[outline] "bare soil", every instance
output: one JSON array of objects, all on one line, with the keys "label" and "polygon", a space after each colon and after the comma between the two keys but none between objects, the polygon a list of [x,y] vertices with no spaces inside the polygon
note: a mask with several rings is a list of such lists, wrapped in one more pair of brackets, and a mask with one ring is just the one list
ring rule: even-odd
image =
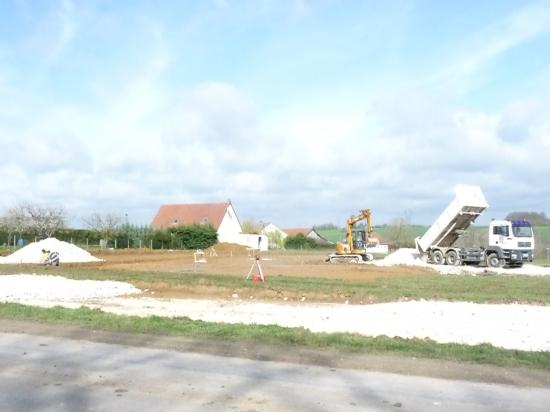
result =
[{"label": "bare soil", "polygon": [[[129,249],[94,251],[93,255],[105,261],[97,264],[100,268],[109,269],[120,269],[133,271],[187,273],[204,273],[246,277],[251,267],[255,262],[256,255],[247,252],[244,248],[237,245],[222,244],[215,247],[214,251],[208,250],[204,251],[206,263],[194,263],[193,251],[168,250]],[[416,276],[420,274],[433,275],[433,271],[428,269],[404,266],[382,267],[366,264],[331,264],[324,261],[330,251],[311,251],[299,252],[286,251],[261,253],[258,260],[266,277],[279,275],[301,277],[336,278],[350,280],[366,280],[383,277],[399,277]]]},{"label": "bare soil", "polygon": [[[201,273],[241,277],[245,279],[252,268],[252,274],[258,273],[255,263],[257,255],[238,245],[222,244],[203,252],[206,263],[195,263],[193,251],[136,249],[101,250],[93,251],[93,255],[105,261],[91,265],[103,270],[122,270],[153,273],[179,273],[183,275],[195,273]],[[275,276],[308,277],[338,279],[357,281],[366,281],[378,278],[393,277],[434,276],[434,272],[428,269],[404,266],[382,267],[366,264],[332,264],[324,261],[330,250],[323,251],[286,251],[261,253],[258,260],[269,286],[269,278]],[[204,284],[196,286],[167,284],[160,282],[137,282],[131,282],[137,287],[158,298],[226,298],[236,293],[242,296],[243,290],[236,289],[228,292],[227,288],[213,286]],[[305,298],[311,302],[343,302],[350,299],[337,289],[330,293],[320,293],[308,292],[305,297],[303,293],[285,291],[285,296],[281,296],[281,292],[269,287],[256,289],[250,298],[266,300],[283,299],[293,301]],[[350,301],[350,303],[370,303],[369,296],[360,296],[361,302]]]}]

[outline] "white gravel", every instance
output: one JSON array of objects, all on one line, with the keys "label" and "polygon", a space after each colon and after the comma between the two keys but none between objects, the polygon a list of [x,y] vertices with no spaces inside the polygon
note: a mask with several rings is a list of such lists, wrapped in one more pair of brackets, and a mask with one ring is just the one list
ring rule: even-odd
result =
[{"label": "white gravel", "polygon": [[364,305],[290,303],[267,303],[236,299],[225,300],[156,299],[152,298],[114,297],[141,292],[128,283],[105,281],[80,281],[51,276],[9,275],[0,277],[0,301],[15,302],[31,305],[49,307],[59,305],[72,308],[86,306],[117,314],[148,316],[188,317],[192,319],[227,323],[272,324],[288,327],[303,327],[316,332],[349,332],[369,336],[387,335],[408,338],[428,338],[441,343],[454,342],[471,345],[485,343],[504,348],[534,351],[550,351],[550,306],[518,305],[494,305],[463,302],[415,301]]},{"label": "white gravel", "polygon": [[428,338],[441,343],[455,342],[471,345],[486,343],[505,348],[532,351],[550,351],[550,307],[525,305],[493,305],[462,302],[421,301],[397,302],[367,305],[321,304],[280,304],[242,301],[182,300],[132,299],[114,298],[100,306],[103,310],[119,314],[147,316],[153,315],[174,317],[185,316],[197,320],[231,323],[258,324],[270,324],[288,327],[303,327],[315,332],[349,332],[369,336],[387,335],[391,337],[414,338]]},{"label": "white gravel", "polygon": [[402,248],[397,250],[383,259],[371,261],[367,263],[379,266],[394,266],[398,265],[413,266],[419,266],[432,269],[443,274],[468,274],[472,275],[481,274],[493,273],[513,275],[543,276],[550,276],[550,267],[543,267],[532,264],[525,264],[520,268],[493,268],[470,266],[465,265],[461,266],[437,265],[428,263],[422,260],[420,255],[415,248]]},{"label": "white gravel", "polygon": [[42,249],[59,252],[60,263],[72,263],[89,262],[102,261],[85,250],[77,246],[67,242],[61,241],[55,238],[48,238],[37,242],[34,242],[18,250],[12,254],[6,257],[0,257],[0,264],[13,264],[30,263],[37,264],[42,263],[40,260],[42,253]]},{"label": "white gravel", "polygon": [[122,282],[112,281],[74,280],[58,276],[40,275],[21,274],[17,275],[8,275],[0,276],[0,301],[5,301],[30,304],[39,301],[46,302],[50,301],[55,302],[83,302],[93,299],[108,298],[123,295],[139,293],[142,292],[130,284]]}]

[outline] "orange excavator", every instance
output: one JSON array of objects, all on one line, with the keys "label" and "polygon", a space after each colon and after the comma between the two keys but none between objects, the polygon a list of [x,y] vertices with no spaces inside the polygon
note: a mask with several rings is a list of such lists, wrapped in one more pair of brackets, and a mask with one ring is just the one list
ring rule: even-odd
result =
[{"label": "orange excavator", "polygon": [[[388,254],[388,245],[381,245],[378,239],[369,237],[373,231],[372,218],[372,213],[370,209],[363,209],[358,214],[347,219],[346,226],[346,237],[345,242],[336,242],[336,252],[329,255],[325,261],[335,263],[358,263],[370,261],[374,259],[374,254]],[[366,219],[366,226],[355,227],[355,224]]]}]

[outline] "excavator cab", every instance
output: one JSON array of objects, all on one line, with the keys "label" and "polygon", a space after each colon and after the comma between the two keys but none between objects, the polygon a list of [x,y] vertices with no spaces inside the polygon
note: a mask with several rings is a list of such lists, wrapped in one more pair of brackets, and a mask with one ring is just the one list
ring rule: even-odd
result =
[{"label": "excavator cab", "polygon": [[368,239],[367,232],[363,229],[354,229],[352,232],[353,246],[353,250],[355,251],[360,250],[364,250],[367,244]]}]

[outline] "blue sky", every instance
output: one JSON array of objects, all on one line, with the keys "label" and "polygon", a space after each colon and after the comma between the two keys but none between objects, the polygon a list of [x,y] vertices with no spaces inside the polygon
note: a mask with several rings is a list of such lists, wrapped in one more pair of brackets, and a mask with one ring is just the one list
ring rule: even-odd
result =
[{"label": "blue sky", "polygon": [[405,217],[416,223],[431,223],[452,197],[457,183],[480,184],[491,206],[483,219],[499,218],[514,210],[550,211],[550,2],[506,1],[391,1],[280,0],[234,1],[42,1],[8,0],[0,3],[0,142],[2,146],[0,213],[23,202],[66,208],[75,227],[94,212],[127,214],[131,223],[148,224],[161,204],[232,200],[240,220],[270,221],[282,227],[344,222],[346,217],[370,206],[377,224]]}]

